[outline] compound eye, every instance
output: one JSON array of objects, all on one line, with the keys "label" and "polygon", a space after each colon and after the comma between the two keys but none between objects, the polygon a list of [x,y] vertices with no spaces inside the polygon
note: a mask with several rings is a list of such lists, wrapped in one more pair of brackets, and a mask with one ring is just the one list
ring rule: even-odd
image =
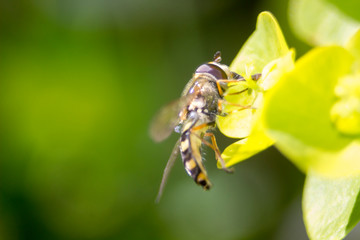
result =
[{"label": "compound eye", "polygon": [[217,80],[222,79],[227,79],[228,77],[226,73],[225,73],[223,69],[222,69],[218,66],[211,64],[203,64],[196,69],[195,73],[205,73],[210,74],[216,78]]}]

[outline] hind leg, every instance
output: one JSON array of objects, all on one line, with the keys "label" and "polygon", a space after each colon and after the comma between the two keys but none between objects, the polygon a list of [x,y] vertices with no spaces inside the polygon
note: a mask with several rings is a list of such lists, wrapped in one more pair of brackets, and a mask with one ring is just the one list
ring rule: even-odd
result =
[{"label": "hind leg", "polygon": [[[207,145],[211,148],[212,148],[215,153],[216,158],[219,163],[220,161],[221,166],[223,170],[229,173],[232,173],[233,171],[233,169],[231,168],[227,168],[225,162],[221,156],[221,154],[216,142],[216,139],[213,133],[209,132],[207,134],[206,132],[204,136],[210,137],[211,139],[211,144],[207,142],[206,146]],[[206,142],[205,139],[204,141]]]},{"label": "hind leg", "polygon": [[203,128],[210,125],[212,125],[215,123],[207,123],[198,126],[192,129],[192,134],[200,139],[202,142],[204,144],[211,148],[215,153],[216,160],[220,163],[223,170],[229,173],[233,172],[233,169],[231,168],[227,168],[225,162],[221,156],[221,154],[216,142],[216,139],[213,133],[209,132],[206,133],[205,132],[204,137],[210,137],[211,141],[211,143],[207,141],[202,137],[195,133],[195,131]]}]

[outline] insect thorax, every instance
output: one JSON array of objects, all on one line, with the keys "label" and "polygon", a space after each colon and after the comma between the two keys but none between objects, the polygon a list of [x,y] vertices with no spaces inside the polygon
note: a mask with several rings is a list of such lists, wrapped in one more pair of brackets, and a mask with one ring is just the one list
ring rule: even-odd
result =
[{"label": "insect thorax", "polygon": [[[195,94],[194,98],[190,102],[187,108],[188,114],[193,111],[199,114],[200,119],[202,123],[215,121],[216,116],[218,113],[218,102],[221,97],[220,96],[216,85],[216,81],[212,77],[202,74],[198,76],[194,75],[195,81],[191,88],[189,89],[188,94]],[[206,120],[207,117],[207,122]]]}]

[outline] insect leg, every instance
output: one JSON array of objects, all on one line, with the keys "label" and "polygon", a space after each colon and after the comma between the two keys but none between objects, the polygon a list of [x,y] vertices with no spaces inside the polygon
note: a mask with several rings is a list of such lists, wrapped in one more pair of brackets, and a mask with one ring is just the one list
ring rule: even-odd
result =
[{"label": "insect leg", "polygon": [[[249,90],[249,88],[246,88],[238,92],[228,93],[227,92],[226,96],[229,95],[236,95],[240,94]],[[225,94],[224,95],[225,97]]]},{"label": "insect leg", "polygon": [[225,101],[227,100],[222,99],[218,100],[218,112],[220,112],[221,113],[223,109],[223,105],[226,104],[238,107],[240,108],[229,112],[220,114],[220,116],[226,116],[231,113],[236,112],[247,109],[252,109],[254,108],[250,105],[243,105],[229,102]]},{"label": "insect leg", "polygon": [[201,124],[197,126],[192,128],[191,131],[191,132],[199,130],[205,127],[212,126],[214,126],[215,122],[209,122],[207,123]]},{"label": "insect leg", "polygon": [[229,173],[232,173],[233,171],[233,170],[226,167],[225,164],[225,163],[221,156],[220,151],[217,145],[215,137],[213,134],[214,133],[205,133],[204,137],[205,136],[207,136],[211,137],[212,144],[208,142],[200,136],[194,133],[191,133],[194,135],[199,138],[202,142],[203,143],[212,149],[215,153],[215,155],[218,162],[219,160],[223,170]]},{"label": "insect leg", "polygon": [[[220,84],[223,83],[233,83],[241,81],[245,81],[245,78],[238,74],[234,72],[231,73],[235,76],[234,77],[233,79],[226,80],[228,79],[221,79],[216,81],[216,83],[220,96],[224,96],[223,91]],[[256,81],[260,79],[262,75],[263,74],[259,73],[251,76],[252,80]],[[231,95],[235,94],[237,93],[233,93]],[[241,92],[238,93],[242,93],[242,90]]]},{"label": "insect leg", "polygon": [[202,142],[203,143],[211,148],[215,153],[215,154],[217,161],[220,161],[223,171],[224,170],[227,172],[232,172],[232,170],[226,167],[225,164],[225,163],[221,156],[220,151],[217,145],[215,137],[213,133],[205,133],[204,136],[209,136],[211,139],[212,143],[207,142],[204,138],[195,133],[195,131],[199,130],[205,127],[214,125],[214,122],[209,122],[211,123],[205,123],[198,126],[192,128],[191,130],[191,134],[192,134],[199,138]]},{"label": "insect leg", "polygon": [[216,156],[217,161],[219,161],[222,167],[222,169],[226,171],[227,172],[233,172],[233,169],[231,168],[227,168],[223,159],[221,156],[221,154],[216,142],[216,139],[213,133],[209,132],[208,132],[203,136],[207,136],[211,138],[212,143],[212,147],[210,146],[214,151]]},{"label": "insect leg", "polygon": [[218,91],[220,96],[223,97],[224,92],[223,91],[220,84],[223,83],[232,83],[242,81],[245,79],[235,79],[231,80],[221,79],[220,80],[216,80],[216,83]]}]

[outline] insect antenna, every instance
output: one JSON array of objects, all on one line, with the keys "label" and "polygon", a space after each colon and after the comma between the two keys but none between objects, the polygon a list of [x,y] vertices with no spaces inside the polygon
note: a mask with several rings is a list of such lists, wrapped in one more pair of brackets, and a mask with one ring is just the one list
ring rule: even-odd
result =
[{"label": "insect antenna", "polygon": [[220,63],[222,59],[221,56],[221,52],[219,51],[217,51],[214,55],[213,59],[214,61],[219,63],[219,61]]},{"label": "insect antenna", "polygon": [[179,153],[180,138],[176,143],[173,149],[169,159],[164,170],[161,182],[158,193],[156,198],[155,203],[159,203],[163,192],[168,178],[172,168]]}]

